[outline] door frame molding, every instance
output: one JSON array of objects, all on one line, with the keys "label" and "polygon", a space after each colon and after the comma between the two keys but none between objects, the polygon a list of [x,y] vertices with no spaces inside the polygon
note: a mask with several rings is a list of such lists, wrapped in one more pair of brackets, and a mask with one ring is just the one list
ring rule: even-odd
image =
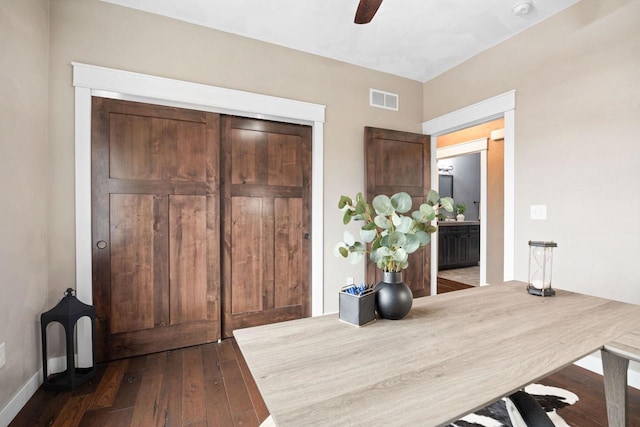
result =
[{"label": "door frame molding", "polygon": [[[322,315],[324,310],[323,266],[323,142],[325,115],[325,106],[306,102],[225,88],[86,64],[72,62],[75,94],[75,223],[76,245],[76,290],[78,299],[92,305],[91,170],[91,97],[96,96],[182,108],[283,122],[308,125],[312,126],[312,157],[311,268],[312,282],[311,286],[312,316]],[[78,363],[91,362],[91,333],[90,324],[78,323]]]},{"label": "door frame molding", "polygon": [[[504,261],[503,280],[514,280],[515,262],[514,252],[515,246],[515,105],[516,91],[512,90],[421,123],[423,133],[431,135],[431,153],[436,152],[438,136],[504,117]],[[431,264],[431,278],[432,294],[437,293],[437,259]],[[432,168],[432,182],[437,182],[437,166],[435,156],[431,156]],[[435,253],[437,258],[437,239],[432,239],[432,254]]]}]

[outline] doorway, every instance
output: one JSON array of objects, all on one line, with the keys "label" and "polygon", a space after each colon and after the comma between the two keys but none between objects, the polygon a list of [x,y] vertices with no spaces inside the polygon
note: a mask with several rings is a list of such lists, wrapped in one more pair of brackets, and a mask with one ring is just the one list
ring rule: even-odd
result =
[{"label": "doorway", "polygon": [[[311,233],[312,316],[323,314],[324,289],[323,284],[323,151],[325,106],[293,100],[138,73],[72,62],[75,97],[75,166],[76,286],[78,300],[91,304],[93,298],[92,280],[91,184],[91,101],[94,96],[157,104],[167,106],[238,115],[312,126],[312,201],[311,210],[312,220]],[[92,356],[92,333],[89,322],[79,323],[77,328],[78,358],[80,365],[90,365]]]},{"label": "doorway", "polygon": [[[501,249],[501,269],[498,273],[496,283],[514,279],[514,223],[514,177],[515,117],[515,91],[510,91],[424,122],[422,128],[423,133],[432,135],[432,150],[435,151],[439,138],[447,134],[500,118],[504,118],[504,129],[502,133],[503,155],[503,165],[498,174],[502,182],[502,194],[503,198],[500,208],[503,221],[501,233],[495,233],[495,238],[501,240],[495,245]],[[431,271],[432,293],[437,293],[437,267],[434,261]],[[437,182],[437,170],[435,157],[432,161],[432,182]],[[437,239],[432,239],[432,251],[434,258],[438,256],[438,244]]]},{"label": "doorway", "polygon": [[[468,135],[475,135],[482,134],[483,128],[472,128],[442,136],[438,142],[437,157],[449,174],[456,173],[459,183],[459,192],[454,189],[453,195],[457,207],[461,204],[470,206],[468,217],[459,222],[455,211],[452,219],[456,218],[455,222],[448,221],[439,223],[438,244],[444,246],[439,248],[439,255],[438,262],[439,270],[467,268],[473,268],[477,273],[475,279],[467,280],[453,280],[459,283],[465,283],[471,286],[478,286],[487,284],[487,152],[488,144],[486,138],[463,142]],[[469,277],[469,270],[458,271],[460,277]],[[456,276],[456,272],[450,275]]]},{"label": "doorway", "polygon": [[482,156],[486,157],[486,151],[459,155],[451,157],[442,157],[446,149],[437,150],[439,177],[439,190],[442,197],[452,197],[455,202],[455,208],[453,213],[443,212],[446,217],[438,222],[438,246],[439,250],[438,263],[438,281],[447,283],[454,282],[472,286],[478,286],[486,284],[486,257],[481,260],[481,252],[484,252],[485,239],[481,239],[481,227],[482,221],[481,209],[482,205],[481,200],[486,198],[486,167],[481,171]]}]

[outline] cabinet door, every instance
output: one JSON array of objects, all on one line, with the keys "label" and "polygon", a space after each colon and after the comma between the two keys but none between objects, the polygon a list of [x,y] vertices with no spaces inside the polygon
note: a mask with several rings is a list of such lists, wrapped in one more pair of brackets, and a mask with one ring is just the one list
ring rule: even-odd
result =
[{"label": "cabinet door", "polygon": [[467,264],[469,261],[469,244],[470,240],[468,232],[466,233],[461,233],[457,235],[457,253],[456,264]]},{"label": "cabinet door", "polygon": [[448,262],[447,251],[447,227],[439,227],[438,234],[438,268],[442,269],[446,267]]},{"label": "cabinet door", "polygon": [[480,226],[469,226],[469,263],[475,264],[480,261]]}]

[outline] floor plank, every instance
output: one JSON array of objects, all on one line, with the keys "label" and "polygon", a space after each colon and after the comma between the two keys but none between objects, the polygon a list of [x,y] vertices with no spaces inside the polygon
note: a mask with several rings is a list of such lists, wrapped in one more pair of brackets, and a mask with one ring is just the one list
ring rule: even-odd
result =
[{"label": "floor plank", "polygon": [[200,422],[206,419],[206,410],[204,386],[203,370],[201,352],[201,347],[192,347],[184,350],[183,373],[183,392],[182,419],[183,425],[188,425]]},{"label": "floor plank", "polygon": [[166,408],[167,414],[164,427],[178,427],[182,426],[182,401],[184,354],[184,349],[178,349],[166,353],[166,359],[162,385],[160,393],[160,401],[163,408]]},{"label": "floor plank", "polygon": [[202,352],[205,386],[205,393],[207,404],[207,418],[209,427],[232,425],[233,421],[229,401],[222,375],[220,363],[216,349],[220,344],[208,344],[203,347]]}]

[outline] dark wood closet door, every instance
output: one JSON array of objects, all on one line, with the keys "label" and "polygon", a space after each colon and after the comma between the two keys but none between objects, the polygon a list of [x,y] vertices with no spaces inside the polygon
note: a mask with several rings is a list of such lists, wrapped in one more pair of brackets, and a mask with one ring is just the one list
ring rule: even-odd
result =
[{"label": "dark wood closet door", "polygon": [[[365,128],[366,186],[366,198],[369,204],[376,195],[385,194],[389,196],[402,191],[406,192],[412,196],[413,202],[412,210],[416,210],[425,201],[430,188],[430,137],[426,135],[368,127]],[[404,272],[403,280],[412,290],[414,297],[430,295],[430,247],[429,245],[410,255],[409,266]],[[367,261],[366,279],[368,283],[381,281],[382,275],[373,262]]]},{"label": "dark wood closet door", "polygon": [[220,302],[219,141],[219,115],[209,113],[99,98],[93,98],[92,119],[92,169],[93,297],[97,315],[97,361],[110,360],[214,341],[220,338]]},{"label": "dark wood closet door", "polygon": [[234,329],[310,316],[310,224],[311,128],[307,126],[284,124],[226,116],[222,118],[223,174],[224,178],[223,215],[223,336],[231,337]]}]

